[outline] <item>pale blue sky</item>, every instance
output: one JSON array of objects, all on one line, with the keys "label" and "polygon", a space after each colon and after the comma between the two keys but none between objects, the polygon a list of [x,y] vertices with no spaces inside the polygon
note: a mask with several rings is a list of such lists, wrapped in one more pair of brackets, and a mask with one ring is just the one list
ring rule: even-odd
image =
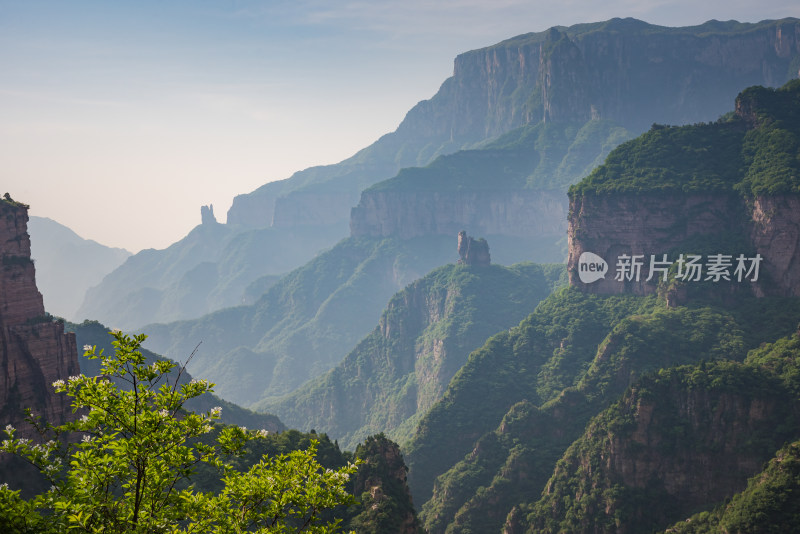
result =
[{"label": "pale blue sky", "polygon": [[485,46],[519,34],[564,25],[631,16],[659,25],[697,25],[711,18],[751,22],[800,15],[800,2],[787,0],[741,1],[597,0],[528,1],[506,0],[383,1],[330,1],[178,0],[172,1],[0,0],[0,190],[32,205],[30,213],[58,220],[88,239],[133,250],[166,247],[199,223],[199,205],[213,203],[221,221],[234,196],[309,166],[340,161],[396,127],[412,105],[431,96],[451,73],[456,54]]}]

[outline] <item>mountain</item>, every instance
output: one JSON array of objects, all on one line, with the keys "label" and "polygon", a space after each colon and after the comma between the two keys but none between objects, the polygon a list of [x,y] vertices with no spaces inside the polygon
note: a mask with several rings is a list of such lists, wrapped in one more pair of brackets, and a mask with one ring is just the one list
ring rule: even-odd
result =
[{"label": "mountain", "polygon": [[[2,264],[0,271],[0,370],[2,368],[0,394],[0,421],[17,429],[17,436],[36,440],[38,436],[34,429],[25,423],[25,408],[51,424],[61,424],[75,418],[64,395],[57,395],[52,386],[53,381],[62,380],[79,373],[75,335],[65,332],[63,321],[57,321],[45,312],[42,295],[37,289],[34,264],[31,258],[31,240],[27,232],[28,206],[13,200],[7,192],[0,200],[0,257]],[[27,473],[25,464],[6,457],[0,463],[0,480],[18,480],[21,472]]]},{"label": "mountain", "polygon": [[589,420],[650,372],[707,359],[744,360],[748,350],[793,330],[800,319],[800,303],[792,299],[743,299],[735,306],[704,305],[667,309],[663,300],[632,295],[594,296],[569,287],[544,300],[519,326],[490,338],[484,346],[473,353],[448,386],[442,399],[421,419],[411,440],[404,446],[415,502],[422,503],[422,522],[429,532],[499,531],[511,509],[541,492],[567,447],[581,436]]},{"label": "mountain", "polygon": [[422,235],[453,234],[463,229],[472,234],[486,236],[497,253],[504,254],[516,247],[525,246],[529,252],[528,259],[539,261],[563,261],[563,237],[566,229],[567,205],[564,194],[565,187],[584,176],[601,163],[611,149],[632,136],[629,131],[606,120],[591,120],[583,125],[543,123],[519,128],[477,148],[439,157],[428,166],[403,169],[393,178],[374,185],[363,191],[360,202],[351,212],[351,235],[415,237]]},{"label": "mountain", "polygon": [[190,372],[215,382],[222,397],[246,406],[259,401],[267,402],[291,391],[306,381],[331,369],[373,328],[388,300],[396,292],[435,267],[457,258],[455,235],[449,238],[434,236],[405,240],[390,238],[348,238],[287,275],[268,289],[255,304],[224,309],[194,320],[147,326],[142,329],[150,336],[146,346],[155,352],[177,359],[184,358],[203,342],[189,365]]},{"label": "mountain", "polygon": [[[350,204],[334,202],[335,195],[355,195],[366,186],[394,175],[400,168],[425,165],[436,158],[527,125],[543,122],[581,125],[592,119],[605,119],[638,133],[654,122],[677,124],[715,119],[742,88],[753,84],[779,85],[798,75],[798,21],[794,19],[747,24],[713,21],[695,27],[671,28],[655,26],[633,19],[614,19],[604,22],[552,28],[543,32],[521,35],[486,48],[461,54],[455,59],[453,76],[445,81],[435,96],[412,107],[397,130],[340,164],[305,170],[286,180],[267,184],[247,195],[236,197],[228,215],[229,223],[284,226],[293,223],[295,217],[319,211],[321,220],[346,219]],[[339,214],[332,214],[330,206],[338,206]],[[333,195],[326,204],[324,194]]]},{"label": "mountain", "polygon": [[446,265],[413,282],[390,300],[376,328],[367,336],[330,372],[308,383],[277,402],[253,405],[278,414],[288,424],[301,429],[317,428],[324,431],[348,447],[353,447],[368,435],[383,431],[398,442],[404,440],[420,418],[439,398],[455,373],[465,362],[468,354],[490,336],[515,324],[556,286],[565,282],[563,265],[542,266],[528,263],[505,267],[497,265]]},{"label": "mountain", "polygon": [[[749,25],[712,21],[694,28],[662,28],[631,19],[615,19],[602,23],[580,25],[517,37],[489,48],[464,54],[456,60],[455,80],[467,72],[478,79],[463,84],[486,88],[486,93],[466,117],[477,123],[514,126],[503,143],[486,146],[490,151],[468,151],[434,162],[424,171],[402,171],[397,177],[366,189],[352,215],[352,235],[413,235],[440,231],[451,232],[455,226],[480,235],[503,233],[560,237],[566,206],[560,194],[601,162],[615,145],[641,132],[653,122],[679,124],[716,119],[741,89],[752,84],[779,85],[798,75],[799,27],[795,19]],[[502,160],[488,172],[482,172],[495,158]]]},{"label": "mountain", "polygon": [[[185,404],[188,409],[198,413],[210,411],[214,407],[222,407],[220,422],[224,424],[234,425],[257,429],[263,429],[273,432],[281,432],[288,429],[275,415],[268,413],[257,413],[220,398],[215,394],[209,393],[191,399]],[[64,328],[75,336],[78,346],[84,347],[88,345],[104,351],[108,354],[113,353],[112,337],[109,333],[110,329],[96,321],[85,321],[81,324],[67,323]],[[99,360],[85,358],[82,353],[78,358],[81,373],[88,376],[96,376],[100,374]],[[180,367],[191,355],[187,354],[182,360],[176,360],[177,366],[168,376],[170,380],[177,380],[181,383],[189,382],[193,379],[191,374]],[[159,355],[143,348],[142,353],[150,362],[163,358]]]},{"label": "mountain", "polygon": [[254,229],[239,229],[215,222],[213,212],[184,238],[163,250],[147,249],[134,255],[103,279],[102,283],[88,290],[76,316],[80,318],[97,319],[120,328],[133,329],[152,322],[165,322],[198,317],[219,309],[253,301],[253,284],[262,291],[270,285],[265,280],[275,281],[277,277],[312,259],[317,252],[339,238],[345,225],[314,228],[300,228],[283,231],[270,228]]},{"label": "mountain", "polygon": [[37,289],[34,264],[31,258],[31,240],[27,232],[28,206],[13,200],[7,193],[0,201],[0,254],[3,260],[0,275],[0,365],[3,370],[3,386],[0,390],[0,418],[15,427],[25,419],[23,409],[27,407],[54,424],[59,424],[71,418],[71,411],[61,395],[55,395],[51,383],[79,373],[75,336],[65,332],[63,321],[56,321],[45,312],[42,295]]},{"label": "mountain", "polygon": [[[629,19],[604,21],[520,36],[455,58],[453,76],[444,82],[437,94],[411,109],[397,130],[336,165],[310,168],[235,198],[228,215],[225,233],[197,230],[165,251],[142,251],[88,295],[78,315],[125,327],[184,319],[241,302],[248,286],[264,276],[286,273],[346,236],[351,207],[359,205],[353,212],[351,235],[383,237],[438,234],[450,235],[463,229],[491,240],[497,253],[515,252],[522,239],[529,253],[518,260],[562,261],[564,222],[568,207],[562,194],[568,184],[578,181],[618,143],[633,136],[653,122],[682,123],[715,119],[740,89],[751,84],[778,85],[798,75],[798,22],[794,19],[748,24],[712,21],[698,27],[664,28]],[[430,191],[417,191],[405,183],[411,175],[436,186]],[[399,178],[361,195],[362,189],[394,177]],[[478,148],[450,159],[435,160],[463,149]],[[399,173],[400,169],[430,165],[431,169]],[[474,170],[460,182],[461,169]],[[488,191],[494,181],[502,191]]]},{"label": "mountain", "polygon": [[798,439],[797,419],[800,400],[797,395],[797,377],[782,376],[761,367],[731,362],[715,362],[660,371],[656,376],[641,379],[618,401],[592,420],[581,437],[565,452],[528,519],[530,526],[524,532],[591,532],[613,530],[622,533],[641,532],[666,527],[700,509],[722,502],[736,491],[744,489],[748,477],[756,473],[784,442]]},{"label": "mountain", "polygon": [[53,314],[69,320],[75,320],[77,311],[88,289],[100,283],[104,276],[120,266],[131,253],[124,249],[107,247],[92,240],[83,239],[69,228],[47,218],[31,216],[28,223],[28,231],[31,237],[31,255],[37,266],[37,284],[43,295],[47,309]]},{"label": "mountain", "polygon": [[[796,156],[800,150],[800,81],[795,80],[776,90],[753,86],[737,96],[735,112],[714,123],[680,127],[655,126],[644,135],[617,148],[605,163],[579,184],[570,189],[569,258],[570,280],[596,293],[634,292],[648,295],[661,289],[678,298],[689,289],[702,287],[690,276],[664,283],[661,270],[649,282],[651,261],[684,257],[688,262],[690,253],[707,263],[714,256],[728,264],[725,279],[712,280],[715,287],[720,284],[758,294],[800,295],[800,251],[798,247],[800,215],[800,163]],[[580,280],[580,257],[589,251],[615,266],[624,255],[644,263],[641,276],[611,276],[584,284]],[[748,273],[758,255],[758,272]],[[704,283],[708,278],[706,270],[701,276]]]},{"label": "mountain", "polygon": [[[792,362],[764,356],[762,344],[795,332],[800,315],[793,256],[800,242],[790,207],[798,197],[796,121],[800,83],[792,82],[779,89],[750,88],[737,97],[736,112],[713,124],[668,128],[659,126],[614,150],[603,165],[571,190],[569,287],[547,298],[519,326],[490,338],[454,376],[443,396],[422,419],[404,448],[415,502],[423,503],[421,517],[428,532],[541,532],[652,531],[735,495],[785,441],[796,440],[798,391]],[[759,257],[760,275],[748,270],[739,281],[735,270],[737,253],[749,264]],[[685,276],[690,255],[702,256],[702,280]],[[648,260],[637,281],[629,260],[640,255]],[[650,255],[658,258],[656,277],[647,284]]]}]

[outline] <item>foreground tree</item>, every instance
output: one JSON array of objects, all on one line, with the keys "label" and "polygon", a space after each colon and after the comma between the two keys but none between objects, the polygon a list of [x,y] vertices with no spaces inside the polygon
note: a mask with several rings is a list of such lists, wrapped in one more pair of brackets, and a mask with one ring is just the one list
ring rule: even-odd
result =
[{"label": "foreground tree", "polygon": [[[316,442],[306,451],[297,451],[271,458],[265,457],[243,473],[234,469],[227,459],[242,452],[249,441],[267,436],[267,432],[229,426],[214,429],[222,409],[216,408],[200,415],[183,409],[185,401],[211,391],[213,386],[203,379],[180,383],[180,371],[174,381],[167,379],[176,364],[162,359],[148,364],[139,349],[145,337],[113,332],[115,355],[108,356],[92,347],[84,347],[87,358],[100,358],[102,373],[99,377],[74,376],[53,384],[57,391],[71,395],[73,410],[81,415],[78,420],[53,428],[31,420],[42,435],[54,438],[40,443],[15,437],[16,429],[6,426],[7,439],[0,444],[0,451],[22,456],[39,468],[52,485],[50,490],[27,502],[5,485],[0,485],[0,525],[17,532],[134,532],[139,533],[188,532],[236,533],[245,532],[279,533],[298,532],[325,533],[337,531],[339,521],[324,512],[338,506],[350,506],[356,502],[345,486],[357,467],[353,463],[337,470],[323,469],[316,460]],[[197,491],[191,484],[191,476],[202,463],[217,469],[224,486],[219,493]],[[62,439],[77,434],[80,438]]]}]

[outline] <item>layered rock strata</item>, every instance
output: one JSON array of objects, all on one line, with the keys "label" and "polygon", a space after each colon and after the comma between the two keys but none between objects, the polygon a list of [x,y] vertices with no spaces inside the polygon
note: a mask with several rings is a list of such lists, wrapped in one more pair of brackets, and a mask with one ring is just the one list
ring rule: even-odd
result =
[{"label": "layered rock strata", "polygon": [[65,333],[63,322],[54,321],[45,314],[42,296],[36,286],[34,265],[30,256],[30,240],[27,231],[27,206],[13,201],[7,195],[5,200],[0,200],[0,257],[2,261],[0,268],[0,421],[4,427],[7,423],[19,428],[20,436],[30,432],[23,423],[26,409],[54,424],[63,422],[72,416],[68,398],[61,394],[55,394],[52,385],[54,381],[79,374],[75,334]]},{"label": "layered rock strata", "polygon": [[[767,294],[791,296],[800,296],[800,195],[760,196],[749,202],[737,195],[644,193],[646,194],[594,195],[576,196],[571,199],[568,238],[569,255],[568,268],[570,283],[592,293],[605,294],[633,293],[643,295],[656,293],[665,273],[660,270],[665,253],[673,271],[666,273],[668,283],[678,274],[678,261],[683,253],[686,262],[693,256],[699,256],[703,270],[696,281],[709,282],[737,282],[738,286],[759,296]],[[592,267],[583,253],[595,254],[607,263],[604,276],[598,279],[581,279],[581,269],[585,272]],[[730,280],[710,278],[708,267],[716,254],[722,254],[727,267],[724,271]],[[702,238],[707,243],[719,242],[719,249],[709,254],[696,254],[696,238]],[[739,234],[744,247],[732,251],[723,242],[732,233]],[[743,270],[741,281],[737,272],[741,254]],[[751,270],[755,258],[758,258],[758,271]],[[683,274],[688,274],[684,263]]]},{"label": "layered rock strata", "polygon": [[405,191],[365,192],[358,206],[351,210],[351,236],[395,236],[406,239],[424,235],[453,235],[464,229],[473,234],[488,235],[504,235],[522,237],[561,237],[566,229],[567,203],[563,192],[520,191],[453,191],[449,192]]},{"label": "layered rock strata", "polygon": [[[232,224],[255,226],[284,225],[292,219],[290,211],[296,209],[308,215],[301,224],[325,224],[332,219],[346,219],[351,204],[337,203],[343,196],[356,195],[367,186],[394,176],[400,168],[426,165],[440,155],[448,154],[528,124],[541,122],[579,123],[598,118],[611,120],[634,131],[641,131],[654,122],[674,124],[713,120],[727,111],[727,105],[744,86],[757,85],[778,86],[799,75],[796,58],[800,56],[800,21],[790,18],[753,24],[711,21],[699,26],[667,29],[630,18],[564,27],[514,37],[493,46],[460,54],[454,61],[453,76],[443,83],[436,95],[413,106],[395,132],[383,136],[371,146],[339,164],[304,170],[285,180],[272,182],[250,193],[236,197],[226,219]],[[319,183],[319,191],[290,198],[289,193],[306,189]],[[328,196],[328,205],[322,212],[316,209],[322,196]]]}]

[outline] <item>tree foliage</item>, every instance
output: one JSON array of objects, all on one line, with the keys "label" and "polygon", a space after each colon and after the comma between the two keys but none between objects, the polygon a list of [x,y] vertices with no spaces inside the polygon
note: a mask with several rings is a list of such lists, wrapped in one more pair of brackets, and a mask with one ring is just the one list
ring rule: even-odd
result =
[{"label": "tree foliage", "polygon": [[[348,479],[356,470],[354,463],[335,470],[322,468],[316,459],[317,442],[312,441],[310,448],[264,458],[245,470],[236,469],[231,459],[243,452],[247,443],[267,436],[267,431],[248,431],[245,427],[227,426],[212,432],[222,409],[215,408],[200,414],[184,410],[186,401],[213,390],[205,379],[182,383],[165,379],[176,364],[163,359],[148,364],[140,349],[145,335],[130,336],[114,331],[114,356],[87,346],[86,357],[100,359],[102,375],[98,377],[76,376],[54,382],[55,391],[71,395],[73,410],[80,416],[74,421],[54,428],[34,421],[39,432],[53,438],[43,442],[16,437],[17,430],[7,425],[8,438],[0,444],[0,451],[20,455],[38,467],[51,484],[50,490],[26,502],[6,486],[0,487],[1,525],[12,531],[135,533],[190,532],[238,533],[243,532],[335,532],[339,523],[324,512],[335,507],[355,504],[354,497],[347,492]],[[190,478],[202,464],[216,470],[224,485],[219,492],[198,491]]]},{"label": "tree foliage", "polygon": [[704,192],[737,193],[746,197],[766,195],[795,194],[800,190],[800,83],[794,79],[778,89],[751,87],[742,92],[737,99],[737,112],[713,123],[671,127],[654,124],[650,131],[621,145],[611,152],[603,165],[595,169],[581,182],[571,187],[570,195],[659,192],[692,193]]}]

